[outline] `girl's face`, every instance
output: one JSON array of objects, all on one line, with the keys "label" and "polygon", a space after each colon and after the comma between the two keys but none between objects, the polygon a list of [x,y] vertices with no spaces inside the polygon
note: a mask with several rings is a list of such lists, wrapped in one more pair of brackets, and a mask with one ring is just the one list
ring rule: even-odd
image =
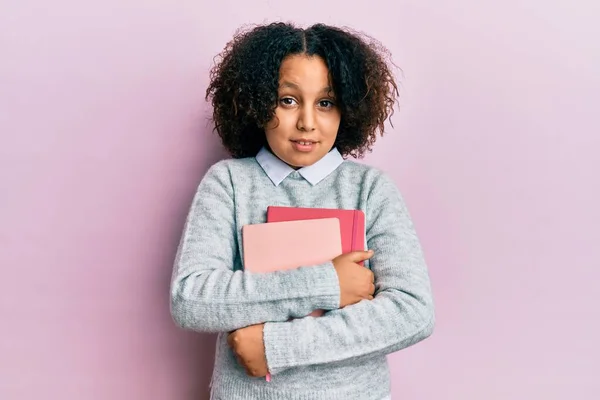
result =
[{"label": "girl's face", "polygon": [[297,168],[312,165],[326,155],[333,147],[341,120],[341,114],[329,81],[328,70],[323,60],[319,56],[294,55],[286,58],[281,64],[278,97],[278,103],[274,117],[267,125],[265,131],[268,144],[272,152],[279,158],[293,168]]}]

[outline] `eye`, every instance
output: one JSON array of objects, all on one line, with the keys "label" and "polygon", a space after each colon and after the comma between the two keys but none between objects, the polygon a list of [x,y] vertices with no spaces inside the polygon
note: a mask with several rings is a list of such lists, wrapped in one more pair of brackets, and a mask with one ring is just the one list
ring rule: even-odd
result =
[{"label": "eye", "polygon": [[279,100],[279,102],[284,106],[291,106],[295,104],[297,102],[292,98],[288,97],[284,97]]},{"label": "eye", "polygon": [[332,101],[328,100],[322,100],[318,102],[319,106],[319,107],[326,108],[331,108],[335,106],[335,105]]}]

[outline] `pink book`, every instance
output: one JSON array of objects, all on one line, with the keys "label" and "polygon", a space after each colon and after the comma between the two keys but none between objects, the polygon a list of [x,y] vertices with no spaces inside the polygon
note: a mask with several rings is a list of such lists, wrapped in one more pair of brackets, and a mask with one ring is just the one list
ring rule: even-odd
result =
[{"label": "pink book", "polygon": [[291,269],[303,266],[310,266],[330,261],[342,253],[340,223],[338,218],[289,221],[246,225],[242,227],[244,269],[251,272],[260,273]]},{"label": "pink book", "polygon": [[[262,273],[293,269],[303,266],[311,266],[330,261],[342,253],[340,222],[338,218],[289,221],[270,223],[263,223],[246,225],[242,227],[243,256],[244,270],[255,273]],[[315,310],[310,316],[319,316],[323,314],[323,310]],[[270,374],[266,378],[267,382],[271,379]]]},{"label": "pink book", "polygon": [[362,210],[352,209],[312,208],[293,207],[283,206],[269,206],[267,210],[267,221],[270,222],[317,219],[334,217],[339,219],[342,245],[342,252],[345,254],[354,251],[361,251],[366,249],[365,242],[365,215]]}]

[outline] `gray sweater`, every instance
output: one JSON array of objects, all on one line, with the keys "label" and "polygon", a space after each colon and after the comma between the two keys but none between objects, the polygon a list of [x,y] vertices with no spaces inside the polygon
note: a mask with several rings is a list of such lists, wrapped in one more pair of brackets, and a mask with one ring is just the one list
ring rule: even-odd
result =
[{"label": "gray sweater", "polygon": [[[171,286],[171,313],[176,323],[183,328],[205,332],[219,332],[211,386],[212,399],[225,400],[343,400],[378,400],[390,395],[390,379],[386,355],[417,343],[431,335],[434,324],[434,309],[428,273],[418,238],[402,197],[391,179],[375,168],[350,161],[342,161],[320,180],[311,182],[298,171],[292,171],[279,182],[269,179],[268,169],[254,158],[222,160],[211,167],[200,183],[194,196],[176,257]],[[340,290],[336,272],[331,262],[281,272],[254,274],[243,271],[241,229],[243,225],[266,222],[266,210],[268,205],[357,209],[365,211],[367,248],[374,250],[374,256],[366,264],[375,274],[376,298],[339,309]],[[228,332],[264,321],[264,340],[267,362],[273,380],[249,377],[235,359],[226,341]],[[289,318],[306,316],[315,309],[330,310],[323,317]]]}]

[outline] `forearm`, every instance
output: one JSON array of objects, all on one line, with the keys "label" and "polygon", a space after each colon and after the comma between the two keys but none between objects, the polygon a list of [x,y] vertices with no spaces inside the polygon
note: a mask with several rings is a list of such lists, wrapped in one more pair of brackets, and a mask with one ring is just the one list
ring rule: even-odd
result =
[{"label": "forearm", "polygon": [[225,332],[268,321],[285,321],[291,318],[304,316],[316,309],[332,310],[339,306],[339,285],[335,271],[330,262],[321,265],[265,274],[253,274],[245,272],[221,269],[205,270],[200,269],[193,273],[175,280],[172,286],[171,301],[171,313],[178,325],[188,329],[207,332]]},{"label": "forearm", "polygon": [[401,292],[380,293],[373,301],[364,301],[346,308],[332,311],[320,318],[308,318],[289,322],[267,323],[264,328],[265,349],[270,371],[274,374],[283,370],[294,367],[335,362],[368,356],[386,355],[401,350],[425,339],[432,333],[434,322],[434,310],[431,302],[424,303],[409,294]]}]

